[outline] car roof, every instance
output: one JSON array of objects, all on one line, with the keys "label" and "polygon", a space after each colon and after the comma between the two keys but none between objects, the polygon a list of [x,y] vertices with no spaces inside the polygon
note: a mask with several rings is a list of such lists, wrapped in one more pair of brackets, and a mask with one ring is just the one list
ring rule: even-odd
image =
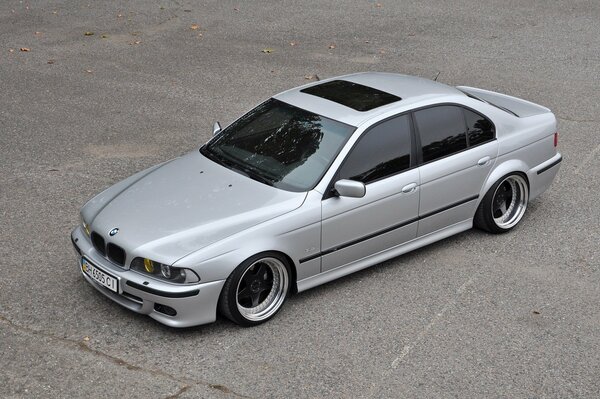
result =
[{"label": "car roof", "polygon": [[[400,74],[376,72],[364,72],[355,74],[341,76],[328,79],[291,89],[277,95],[273,98],[315,113],[353,126],[357,126],[373,117],[394,109],[406,109],[420,101],[449,96],[466,96],[456,88],[428,79]],[[316,94],[311,94],[319,91],[308,89],[334,81],[345,81],[368,87],[400,98],[399,100],[387,102],[383,105],[363,111],[359,111],[341,103]]]}]

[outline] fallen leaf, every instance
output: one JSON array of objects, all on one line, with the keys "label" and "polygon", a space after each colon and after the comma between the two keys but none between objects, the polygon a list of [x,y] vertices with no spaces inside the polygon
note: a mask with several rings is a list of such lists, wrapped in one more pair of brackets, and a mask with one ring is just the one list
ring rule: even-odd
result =
[{"label": "fallen leaf", "polygon": [[336,48],[336,44],[333,43],[329,45],[328,48],[330,49],[334,49]]},{"label": "fallen leaf", "polygon": [[89,69],[84,70],[88,73],[93,73],[93,70]]},{"label": "fallen leaf", "polygon": [[239,12],[239,8],[234,8],[233,10],[237,12]]},{"label": "fallen leaf", "polygon": [[19,51],[23,52],[27,52],[31,51],[30,48],[23,47],[19,49],[21,50]]},{"label": "fallen leaf", "polygon": [[409,33],[408,36],[411,36],[409,37],[415,36],[415,33]]},{"label": "fallen leaf", "polygon": [[536,315],[538,315],[542,312],[535,310],[533,310],[532,313]]},{"label": "fallen leaf", "polygon": [[314,74],[316,75],[306,75],[303,77],[307,80],[315,80],[319,81],[321,79],[317,76],[319,75]]},{"label": "fallen leaf", "polygon": [[92,32],[88,31],[83,34],[86,36],[93,36],[94,34],[94,32]]},{"label": "fallen leaf", "polygon": [[40,36],[44,33],[37,31],[33,33],[35,34],[33,35]]},{"label": "fallen leaf", "polygon": [[161,5],[160,10],[165,10],[165,8],[166,7],[162,6]]},{"label": "fallen leaf", "polygon": [[14,53],[14,49],[13,48],[9,48],[9,50],[8,51],[12,53],[13,51]]},{"label": "fallen leaf", "polygon": [[90,337],[89,336],[85,336],[84,338],[83,336],[83,341],[88,342],[90,341]]},{"label": "fallen leaf", "polygon": [[117,18],[121,18],[124,16],[122,14],[118,14],[117,17]]},{"label": "fallen leaf", "polygon": [[382,6],[382,4],[380,3],[376,3],[375,6],[377,8],[381,8]]},{"label": "fallen leaf", "polygon": [[365,40],[365,43],[369,43],[369,40]]},{"label": "fallen leaf", "polygon": [[270,48],[266,48],[262,50],[260,50],[264,53],[265,53],[269,54],[274,52],[274,50]]},{"label": "fallen leaf", "polygon": [[380,54],[385,54],[386,52],[386,51],[382,49],[380,50],[379,51]]},{"label": "fallen leaf", "polygon": [[137,36],[141,33],[137,31],[136,31],[129,33],[133,36]]},{"label": "fallen leaf", "polygon": [[56,14],[57,14],[57,11],[54,11],[51,13]]},{"label": "fallen leaf", "polygon": [[197,30],[199,29],[199,25],[197,24],[192,24],[190,27],[191,30]]},{"label": "fallen leaf", "polygon": [[128,43],[131,45],[137,45],[141,43],[141,41],[139,40],[136,41]]},{"label": "fallen leaf", "polygon": [[103,34],[102,33],[101,38],[105,39],[109,37],[107,36],[109,35]]},{"label": "fallen leaf", "polygon": [[49,64],[54,64],[55,62],[55,60],[51,59],[46,62]]},{"label": "fallen leaf", "polygon": [[291,41],[290,43],[289,41],[290,46],[295,46],[299,43],[295,41]]}]

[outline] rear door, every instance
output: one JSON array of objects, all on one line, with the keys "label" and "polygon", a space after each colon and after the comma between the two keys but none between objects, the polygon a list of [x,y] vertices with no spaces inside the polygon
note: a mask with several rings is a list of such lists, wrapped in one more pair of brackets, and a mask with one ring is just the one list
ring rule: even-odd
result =
[{"label": "rear door", "polygon": [[414,117],[417,134],[418,153],[420,164],[421,192],[420,196],[418,236],[422,236],[459,222],[473,218],[477,206],[479,193],[495,161],[498,149],[493,123],[487,118],[469,109],[456,105],[439,105],[415,111]]},{"label": "rear door", "polygon": [[366,195],[361,198],[355,198],[332,196],[322,201],[322,272],[345,265],[415,238],[417,233],[417,216],[419,204],[419,174],[416,162],[411,130],[411,115],[401,115],[380,123],[364,133],[345,159],[334,180],[349,179],[363,182],[366,186]]}]

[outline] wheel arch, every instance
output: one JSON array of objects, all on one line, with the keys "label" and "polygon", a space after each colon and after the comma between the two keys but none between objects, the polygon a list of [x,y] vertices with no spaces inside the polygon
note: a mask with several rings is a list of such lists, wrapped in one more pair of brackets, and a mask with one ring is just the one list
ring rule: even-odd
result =
[{"label": "wheel arch", "polygon": [[[227,277],[225,283],[221,288],[219,294],[219,298],[216,307],[217,312],[234,322],[245,327],[263,323],[273,317],[283,305],[285,299],[298,290],[297,289],[295,264],[287,254],[281,251],[275,250],[263,250],[247,257],[236,265]],[[265,311],[268,310],[267,315],[262,315],[258,314],[256,319],[244,314],[240,307],[236,294],[239,287],[239,283],[251,266],[262,259],[268,259],[266,258],[274,259],[287,270],[289,282],[286,290],[281,290],[282,294],[277,294],[268,305]]]},{"label": "wheel arch", "polygon": [[486,180],[479,195],[479,202],[480,204],[486,194],[497,181],[509,174],[514,173],[518,173],[524,177],[529,189],[530,189],[530,183],[528,174],[529,166],[523,161],[515,159],[510,159],[499,164],[491,171]]},{"label": "wheel arch", "polygon": [[291,284],[290,289],[290,293],[295,294],[298,292],[297,283],[297,274],[296,265],[295,263],[290,256],[285,253],[281,251],[275,250],[271,251],[265,251],[267,252],[271,252],[276,253],[283,257],[287,262],[290,268],[291,275],[290,278],[290,282]]},{"label": "wheel arch", "polygon": [[263,249],[251,254],[245,251],[238,254],[228,268],[228,272],[224,279],[228,279],[238,266],[252,258],[260,258],[260,257],[274,254],[278,255],[286,262],[290,269],[290,294],[297,294],[297,275],[296,264],[288,254],[281,250],[277,249]]}]

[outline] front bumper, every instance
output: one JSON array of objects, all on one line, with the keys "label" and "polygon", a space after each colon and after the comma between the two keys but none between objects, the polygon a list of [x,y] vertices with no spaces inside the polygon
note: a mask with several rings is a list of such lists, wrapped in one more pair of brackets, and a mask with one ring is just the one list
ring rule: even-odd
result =
[{"label": "front bumper", "polygon": [[[79,270],[87,281],[101,293],[126,308],[138,313],[147,315],[163,324],[173,327],[186,327],[210,323],[216,321],[216,312],[219,296],[225,280],[216,281],[205,283],[180,285],[163,282],[147,277],[139,273],[125,269],[114,264],[105,258],[93,247],[91,242],[81,227],[76,227],[70,235],[79,260]],[[89,262],[115,277],[118,281],[118,292],[114,292],[97,283],[81,270],[81,257],[85,257]],[[177,313],[173,316],[168,315],[173,313],[172,309]]]}]

